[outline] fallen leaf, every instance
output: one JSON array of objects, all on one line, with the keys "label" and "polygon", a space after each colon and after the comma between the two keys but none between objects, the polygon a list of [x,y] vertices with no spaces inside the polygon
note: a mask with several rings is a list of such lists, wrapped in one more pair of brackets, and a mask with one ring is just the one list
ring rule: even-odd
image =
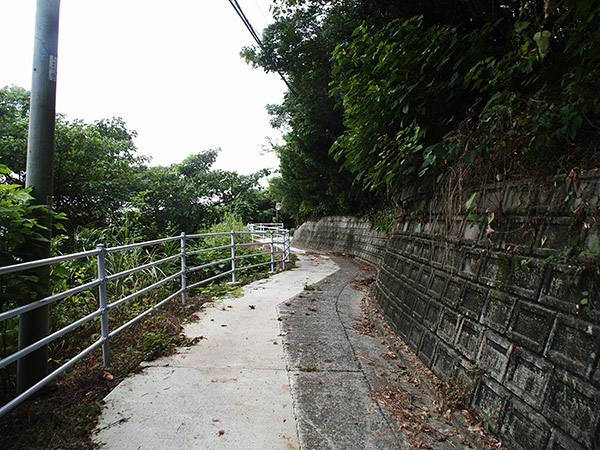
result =
[{"label": "fallen leaf", "polygon": [[113,375],[108,372],[109,371],[104,371],[101,376],[103,378],[107,380],[112,381],[114,379]]}]

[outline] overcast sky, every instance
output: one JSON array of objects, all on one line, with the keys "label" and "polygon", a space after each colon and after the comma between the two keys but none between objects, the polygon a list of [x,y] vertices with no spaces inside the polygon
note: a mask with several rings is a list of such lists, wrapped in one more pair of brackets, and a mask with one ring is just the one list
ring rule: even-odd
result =
[{"label": "overcast sky", "polygon": [[[129,128],[137,131],[137,153],[152,156],[152,165],[167,165],[180,162],[189,155],[206,149],[220,147],[223,151],[214,167],[246,174],[267,167],[278,167],[277,158],[272,154],[262,154],[268,137],[280,141],[280,133],[270,127],[265,104],[282,102],[285,85],[277,75],[264,73],[261,69],[252,69],[238,56],[241,48],[255,43],[227,0],[61,0],[58,60],[57,112],[66,115],[68,120],[82,119],[89,123],[104,118],[121,116]],[[30,89],[36,0],[0,0],[0,86],[15,85]],[[264,27],[271,21],[270,0],[237,0],[260,37]]]}]

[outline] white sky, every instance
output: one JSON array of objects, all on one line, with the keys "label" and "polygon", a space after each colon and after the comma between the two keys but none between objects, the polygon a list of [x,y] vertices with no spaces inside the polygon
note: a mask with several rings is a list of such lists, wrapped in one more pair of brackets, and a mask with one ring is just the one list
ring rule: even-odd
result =
[{"label": "white sky", "polygon": [[[255,43],[227,0],[61,0],[58,60],[57,112],[66,115],[68,120],[81,119],[89,123],[103,118],[122,117],[129,128],[138,131],[136,142],[138,153],[152,157],[151,165],[168,165],[181,162],[185,157],[206,149],[220,147],[222,151],[214,167],[247,174],[265,167],[277,168],[277,156],[263,151],[269,136],[277,142],[282,136],[270,126],[265,104],[281,103],[286,86],[277,75],[264,73],[261,69],[252,69],[238,56],[242,47]],[[35,0],[0,0],[0,86],[13,85],[31,89]],[[269,8],[272,0],[237,0],[259,35],[271,19]]]}]

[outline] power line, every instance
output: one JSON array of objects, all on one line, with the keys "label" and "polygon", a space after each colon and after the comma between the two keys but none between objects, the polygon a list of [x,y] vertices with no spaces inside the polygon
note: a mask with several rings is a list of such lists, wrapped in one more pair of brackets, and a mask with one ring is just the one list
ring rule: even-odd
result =
[{"label": "power line", "polygon": [[268,21],[262,9],[257,0],[254,0],[254,2],[258,10],[262,16],[265,21],[265,22],[269,22]]},{"label": "power line", "polygon": [[296,92],[294,90],[289,83],[283,74],[279,69],[275,63],[271,58],[265,47],[240,6],[237,0],[229,0],[229,2],[232,6],[244,24],[255,41],[263,52],[264,56],[269,59],[275,68],[276,71],[284,82],[288,88],[293,94],[297,96]]},{"label": "power line", "polygon": [[236,0],[229,0],[229,2],[232,6],[254,39],[264,52],[264,47],[261,41],[256,32],[245,15],[239,4]]}]

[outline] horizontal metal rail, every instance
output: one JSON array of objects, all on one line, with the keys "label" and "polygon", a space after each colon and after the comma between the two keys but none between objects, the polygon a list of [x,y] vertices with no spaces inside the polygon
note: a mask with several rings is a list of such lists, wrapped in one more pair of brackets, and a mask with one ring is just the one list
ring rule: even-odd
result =
[{"label": "horizontal metal rail", "polygon": [[224,263],[229,262],[231,261],[231,257],[230,257],[223,259],[203,264],[203,265],[192,267],[193,268],[188,268],[188,272],[192,273],[193,272],[210,267],[220,264]]},{"label": "horizontal metal rail", "polygon": [[235,257],[236,260],[240,260],[245,258],[254,257],[260,256],[269,255],[271,254],[270,250],[269,252],[263,252],[255,254],[241,255]]},{"label": "horizontal metal rail", "polygon": [[181,258],[179,254],[171,256],[154,262],[148,263],[144,265],[124,271],[106,277],[106,281],[109,282],[114,280],[128,275],[133,274],[146,269],[160,265],[166,262],[172,261],[172,260]]},{"label": "horizontal metal rail", "polygon": [[22,306],[13,309],[0,314],[0,322],[24,313],[55,302],[56,301],[72,296],[97,286],[101,283],[98,279],[68,290]]},{"label": "horizontal metal rail", "polygon": [[176,237],[171,237],[167,238],[148,241],[120,246],[109,248],[106,249],[107,253],[111,253],[128,250],[138,248],[146,247],[151,245],[155,245],[161,243],[171,242],[172,241],[178,240],[181,238],[178,236]]},{"label": "horizontal metal rail", "polygon": [[133,324],[140,320],[144,317],[150,313],[154,311],[164,304],[181,294],[182,290],[180,289],[167,297],[160,302],[124,324],[118,328],[109,333],[108,337],[111,338]]},{"label": "horizontal metal rail", "polygon": [[[189,256],[195,255],[211,251],[226,249],[229,249],[233,246],[230,244],[226,245],[225,245],[217,247],[204,249],[200,249],[191,251],[188,251],[187,254]],[[236,244],[237,247],[241,244]]]},{"label": "horizontal metal rail", "polygon": [[263,244],[258,244],[255,242],[244,242],[236,244],[236,247],[259,247]]},{"label": "horizontal metal rail", "polygon": [[[23,357],[83,325],[100,317],[101,337],[87,348],[19,395],[0,408],[0,416],[5,414],[97,348],[102,347],[104,366],[110,366],[110,339],[159,308],[180,295],[184,304],[187,292],[204,284],[229,276],[235,281],[237,272],[268,265],[281,264],[284,269],[289,257],[289,232],[280,224],[259,224],[249,226],[250,231],[238,231],[185,235],[107,248],[101,245],[93,250],[0,267],[0,276],[12,274],[74,260],[93,257],[97,258],[97,279],[4,312],[0,313],[0,322],[13,318],[22,314],[93,289],[98,288],[98,309],[30,345],[15,352],[0,360],[0,370],[6,367]],[[181,241],[179,251],[158,260],[112,274],[106,274],[106,255],[177,241]],[[181,279],[181,287],[144,311],[113,330],[109,329],[108,317],[110,312],[135,298],[145,294],[177,279]],[[167,275],[160,269],[161,279],[130,294],[110,301],[107,287],[118,280],[138,272],[173,262],[181,259],[181,269]],[[232,256],[191,267],[187,267],[187,259],[211,251],[225,251],[230,250]],[[186,243],[208,237],[230,236],[230,244],[207,248],[197,248],[186,250]],[[231,263],[231,268],[188,285],[186,278],[192,273],[218,265]],[[236,266],[235,261],[262,257],[270,254],[270,260],[243,266]],[[253,251],[247,247],[257,247],[270,247],[269,251]],[[242,248],[253,253],[238,253]],[[164,269],[167,273],[171,272],[168,267]],[[241,238],[242,242],[236,242],[236,238]],[[261,239],[258,243],[253,239]]]},{"label": "horizontal metal rail", "polygon": [[233,270],[230,270],[226,271],[208,278],[192,284],[189,287],[190,289],[210,282],[231,274],[233,273]]},{"label": "horizontal metal rail", "polygon": [[96,310],[73,323],[47,336],[43,339],[20,350],[1,360],[0,361],[0,369],[49,343],[71,331],[101,315],[101,310]]},{"label": "horizontal metal rail", "polygon": [[[187,237],[191,239],[195,239],[205,237],[224,236],[228,235],[232,232],[217,232],[215,233],[211,233],[195,234],[187,235]],[[237,234],[242,233],[237,231],[235,233]]]},{"label": "horizontal metal rail", "polygon": [[164,284],[177,278],[181,275],[180,271],[155,283],[125,297],[115,302],[108,304],[106,308],[109,311],[117,307],[154,289]]},{"label": "horizontal metal rail", "polygon": [[53,380],[58,376],[73,366],[83,358],[102,345],[105,341],[101,339],[88,347],[73,358],[42,379],[34,385],[12,400],[0,408],[0,417],[7,413],[19,404],[28,398],[40,389]]},{"label": "horizontal metal rail", "polygon": [[[271,264],[271,261],[266,261],[268,262],[264,262],[246,266],[243,266],[239,268],[240,271],[246,269],[256,268],[262,266]],[[276,260],[273,262],[281,262],[281,260]]]},{"label": "horizontal metal rail", "polygon": [[51,265],[56,263],[79,259],[85,257],[94,256],[98,254],[98,249],[77,253],[49,258],[28,262],[26,262],[8,266],[0,267],[0,275],[8,274]]}]

